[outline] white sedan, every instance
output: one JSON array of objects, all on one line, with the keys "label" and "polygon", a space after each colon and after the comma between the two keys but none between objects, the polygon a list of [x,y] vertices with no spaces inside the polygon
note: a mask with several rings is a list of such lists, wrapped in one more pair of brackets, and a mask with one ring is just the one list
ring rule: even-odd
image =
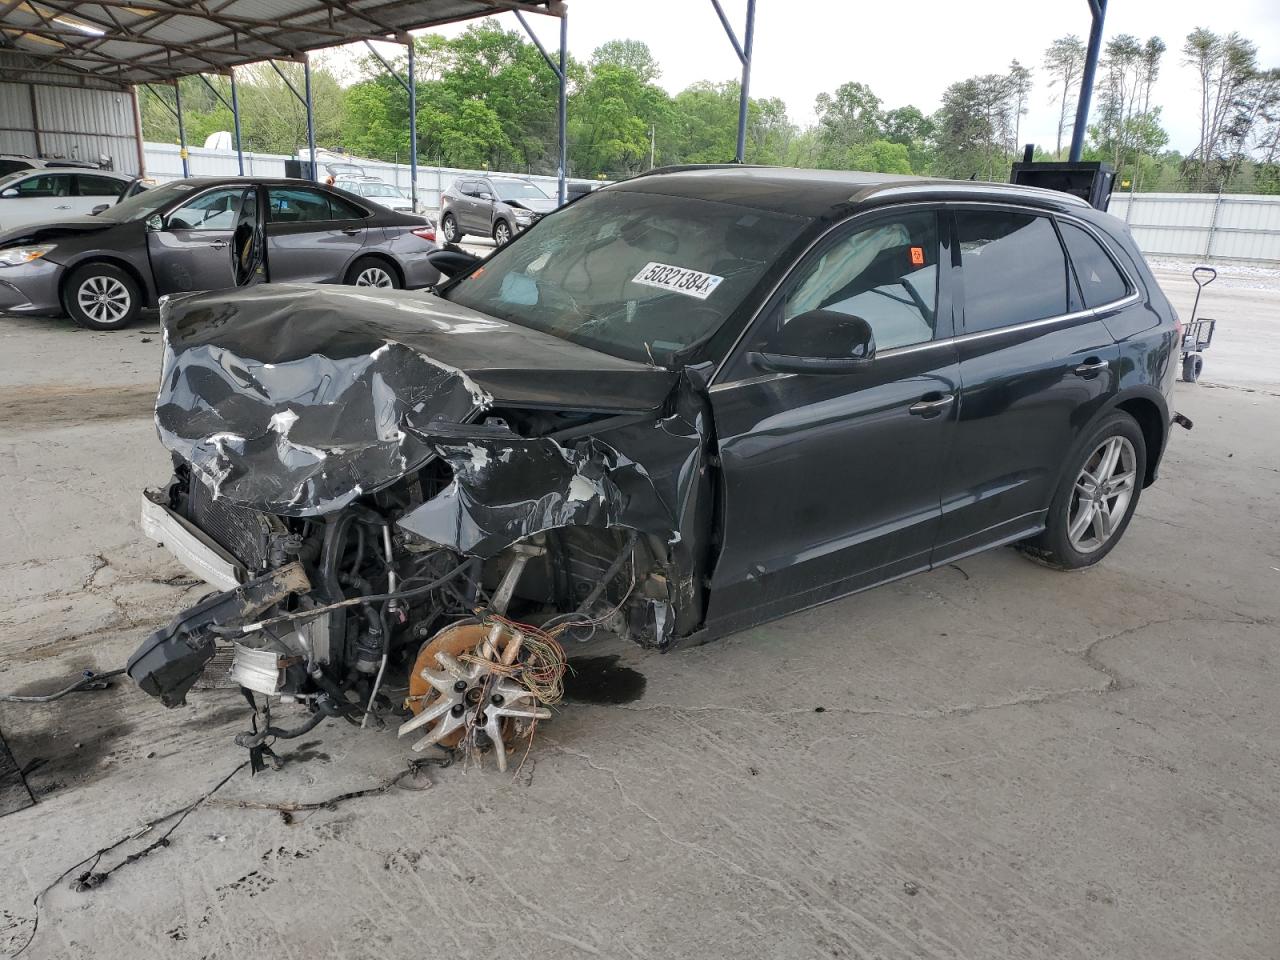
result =
[{"label": "white sedan", "polygon": [[0,230],[7,230],[33,223],[92,214],[101,208],[110,206],[145,189],[149,184],[133,175],[90,169],[45,167],[18,171],[0,177]]}]

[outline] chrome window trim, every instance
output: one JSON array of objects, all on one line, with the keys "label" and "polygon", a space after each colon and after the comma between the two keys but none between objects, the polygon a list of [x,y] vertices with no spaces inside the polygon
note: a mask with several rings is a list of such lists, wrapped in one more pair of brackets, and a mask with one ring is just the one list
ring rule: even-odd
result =
[{"label": "chrome window trim", "polygon": [[[871,362],[883,359],[923,352],[941,347],[959,347],[966,343],[987,339],[996,336],[1092,318],[1096,319],[1097,313],[1120,308],[1140,300],[1140,295],[1135,293],[1127,297],[1096,308],[1088,309],[997,328],[894,348],[876,353]],[[792,373],[770,373],[759,376],[726,382],[714,382],[709,388],[709,392],[716,392],[720,389],[758,383],[773,379],[782,379],[800,375]]]},{"label": "chrome window trim", "polygon": [[[922,351],[945,345],[953,346],[979,339],[1074,320],[1081,320],[1130,305],[1142,299],[1141,290],[1106,242],[1086,223],[1069,214],[1014,202],[974,200],[951,201],[921,200],[866,210],[833,224],[806,247],[763,299],[761,306],[754,312],[710,377],[708,391],[714,392],[723,387],[753,384],[773,379],[790,378],[799,374],[774,373],[725,382],[720,380],[721,375],[764,310],[793,275],[801,262],[833,233],[860,219],[898,209],[928,207],[941,211],[981,206],[1023,210],[1042,216],[1061,216],[1080,226],[1102,243],[1104,250],[1120,270],[1132,292],[1123,298],[1100,306],[1041,319],[899,347],[877,353],[873,360]],[[1071,263],[1069,255],[1061,241],[1066,262]]]}]

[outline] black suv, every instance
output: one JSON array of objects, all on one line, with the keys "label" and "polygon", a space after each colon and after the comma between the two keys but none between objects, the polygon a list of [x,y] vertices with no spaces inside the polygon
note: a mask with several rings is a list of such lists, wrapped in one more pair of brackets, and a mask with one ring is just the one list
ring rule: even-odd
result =
[{"label": "black suv", "polygon": [[[166,352],[155,420],[179,467],[171,483],[148,498],[144,526],[205,577],[232,591],[182,614],[137,653],[131,672],[148,690],[176,703],[214,647],[189,638],[236,637],[240,673],[261,692],[316,693],[342,713],[375,701],[377,678],[418,658],[411,674],[459,698],[484,685],[486,624],[539,623],[543,632],[606,629],[654,647],[712,637],[1011,542],[1058,568],[1095,564],[1118,543],[1166,448],[1176,364],[1176,318],[1122,222],[1066,194],[1001,185],[838,172],[734,167],[659,170],[600,190],[549,215],[481,262],[454,251],[431,255],[453,278],[434,294],[273,287],[176,299],[165,308]],[[418,746],[490,721],[422,687],[408,728],[434,729]],[[275,671],[274,649],[307,669]]]}]

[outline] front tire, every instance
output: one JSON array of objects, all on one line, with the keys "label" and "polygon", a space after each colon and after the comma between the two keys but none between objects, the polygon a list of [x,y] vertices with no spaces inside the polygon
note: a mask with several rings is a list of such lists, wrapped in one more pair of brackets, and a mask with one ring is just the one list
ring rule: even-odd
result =
[{"label": "front tire", "polygon": [[504,220],[498,220],[494,227],[493,236],[495,243],[499,246],[503,246],[511,240],[512,232],[510,225]]},{"label": "front tire", "polygon": [[1045,531],[1018,547],[1038,561],[1062,570],[1082,569],[1100,561],[1114,548],[1125,532],[1138,503],[1146,467],[1145,439],[1136,421],[1128,413],[1116,412],[1098,425],[1068,467],[1050,505]]},{"label": "front tire", "polygon": [[458,226],[456,219],[452,213],[446,213],[441,220],[441,226],[444,237],[447,243],[457,243],[465,236]]},{"label": "front tire", "polygon": [[384,260],[374,257],[365,257],[358,260],[348,269],[345,280],[347,285],[385,289],[397,289],[402,286],[397,271]]},{"label": "front tire", "polygon": [[99,331],[119,330],[129,326],[138,318],[142,308],[142,292],[136,280],[124,269],[106,262],[93,262],[76,267],[68,276],[63,289],[63,302],[65,310],[75,323],[87,329]]}]

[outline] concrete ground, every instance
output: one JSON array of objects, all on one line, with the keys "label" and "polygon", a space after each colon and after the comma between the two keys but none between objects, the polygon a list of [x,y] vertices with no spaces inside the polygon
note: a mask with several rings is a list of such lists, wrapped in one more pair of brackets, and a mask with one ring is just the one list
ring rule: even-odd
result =
[{"label": "concrete ground", "polygon": [[[1146,491],[1126,538],[1098,568],[1064,576],[1004,549],[697,648],[662,656],[613,645],[644,694],[623,704],[568,703],[542,731],[518,774],[462,767],[431,771],[382,793],[292,815],[229,803],[311,802],[380,784],[403,769],[408,751],[393,735],[328,724],[290,748],[282,771],[236,776],[156,849],[85,893],[59,882],[33,908],[32,898],[76,862],[201,796],[245,759],[230,739],[247,724],[243,702],[229,690],[193,694],[190,706],[169,712],[128,684],[38,707],[0,704],[0,723],[40,802],[0,822],[0,949],[25,957],[454,957],[873,958],[1275,958],[1280,940],[1280,714],[1277,624],[1280,612],[1280,382],[1275,362],[1255,363],[1280,340],[1280,293],[1261,284],[1211,288],[1223,327],[1200,386],[1179,385],[1175,403],[1197,426],[1174,435],[1160,483]],[[154,325],[112,335],[77,331],[68,322],[3,319],[0,338],[0,693],[46,690],[83,669],[118,667],[146,632],[204,591],[138,535],[138,490],[168,474],[148,417],[159,346]],[[71,872],[103,872],[160,837],[164,825]],[[1187,316],[1181,281],[1168,277],[1167,288]]]}]

